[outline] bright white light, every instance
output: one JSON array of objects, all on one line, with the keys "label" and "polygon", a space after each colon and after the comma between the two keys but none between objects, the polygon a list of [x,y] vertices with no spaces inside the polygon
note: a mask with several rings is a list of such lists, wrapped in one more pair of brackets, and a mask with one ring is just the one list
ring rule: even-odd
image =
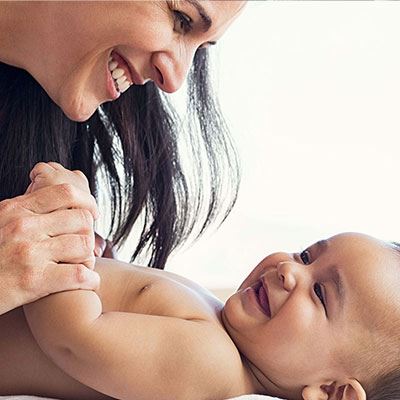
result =
[{"label": "bright white light", "polygon": [[272,2],[252,1],[220,41],[217,53],[220,101],[230,125],[242,159],[243,179],[238,203],[232,215],[217,233],[210,234],[186,251],[179,253],[170,259],[167,269],[186,276],[208,287],[224,287],[237,286],[250,269],[268,253],[278,250],[296,251],[315,241],[342,231],[360,231],[385,239],[400,240],[400,180],[398,172],[400,168],[400,5],[395,2],[305,2]]}]

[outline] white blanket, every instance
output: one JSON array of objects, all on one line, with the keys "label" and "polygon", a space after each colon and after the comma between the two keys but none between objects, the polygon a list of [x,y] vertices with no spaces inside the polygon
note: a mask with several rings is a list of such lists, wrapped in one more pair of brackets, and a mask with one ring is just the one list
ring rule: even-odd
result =
[{"label": "white blanket", "polygon": [[[0,400],[55,400],[53,399],[45,398],[41,397],[31,396],[21,395],[17,395],[19,396],[0,396]],[[279,400],[278,399],[267,396],[255,395],[246,395],[244,396],[236,397],[235,400],[275,400]],[[235,399],[228,399],[230,400],[234,400]]]}]

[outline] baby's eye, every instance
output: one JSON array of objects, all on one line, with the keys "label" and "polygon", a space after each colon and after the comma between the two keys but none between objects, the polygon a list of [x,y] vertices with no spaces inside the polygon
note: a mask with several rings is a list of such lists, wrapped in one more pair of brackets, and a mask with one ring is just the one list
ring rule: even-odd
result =
[{"label": "baby's eye", "polygon": [[300,253],[300,258],[305,265],[307,265],[311,263],[311,256],[309,251],[308,250],[304,250],[304,251]]},{"label": "baby's eye", "polygon": [[320,300],[324,307],[326,313],[326,304],[324,298],[322,289],[322,285],[318,283],[315,283],[313,288],[315,293]]}]

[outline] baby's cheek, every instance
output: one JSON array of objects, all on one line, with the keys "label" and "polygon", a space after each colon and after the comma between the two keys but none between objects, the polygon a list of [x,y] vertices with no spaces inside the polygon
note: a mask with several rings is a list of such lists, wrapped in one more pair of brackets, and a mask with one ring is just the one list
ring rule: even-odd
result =
[{"label": "baby's cheek", "polygon": [[273,337],[276,337],[277,342],[276,344],[281,350],[290,354],[297,354],[299,358],[308,357],[312,354],[321,355],[327,350],[327,336],[328,323],[324,316],[313,303],[307,300],[293,297],[288,299],[279,312],[271,321],[271,332]]}]

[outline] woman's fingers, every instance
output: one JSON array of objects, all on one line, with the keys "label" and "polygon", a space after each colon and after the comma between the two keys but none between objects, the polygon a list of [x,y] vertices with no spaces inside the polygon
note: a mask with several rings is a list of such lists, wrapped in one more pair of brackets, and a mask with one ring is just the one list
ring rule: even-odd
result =
[{"label": "woman's fingers", "polygon": [[15,198],[19,206],[38,214],[43,214],[50,213],[57,210],[71,208],[88,209],[92,214],[94,219],[97,219],[99,213],[95,199],[91,194],[86,192],[71,184],[68,183],[45,187],[26,195]]},{"label": "woman's fingers", "polygon": [[72,233],[86,234],[93,231],[93,226],[94,222],[92,214],[88,210],[82,209],[70,209],[66,210],[61,210],[48,214],[44,214],[33,217],[40,227],[42,232],[46,232],[47,236],[53,237],[65,234],[74,234]]},{"label": "woman's fingers", "polygon": [[87,177],[80,171],[76,170],[72,171],[65,168],[60,164],[55,162],[49,162],[47,163],[41,162],[36,164],[29,174],[33,185],[30,191],[34,191],[47,186],[68,183],[77,187],[86,192],[90,193],[89,183]]},{"label": "woman's fingers", "polygon": [[[43,279],[45,282],[45,286],[49,294],[67,290],[80,289],[97,290],[100,284],[100,277],[97,272],[91,270],[82,264],[70,265],[72,264],[54,264],[47,267],[45,272],[43,275]],[[39,296],[42,297],[43,293],[39,293]]]},{"label": "woman's fingers", "polygon": [[51,173],[57,169],[53,166],[51,162],[47,163],[43,162],[39,162],[34,166],[30,172],[29,177],[33,182],[37,176],[41,174],[46,174]]},{"label": "woman's fingers", "polygon": [[35,242],[39,242],[49,238],[65,234],[90,234],[93,230],[93,217],[89,211],[81,209],[70,209],[66,210],[61,210],[46,214],[32,215],[24,217],[18,217],[9,222],[6,226],[0,228],[0,233],[1,237],[11,240],[22,240]]},{"label": "woman's fingers", "polygon": [[[59,264],[51,263],[45,267],[37,267],[29,273],[25,273],[26,277],[18,289],[23,296],[19,298],[13,308],[36,300],[53,293],[70,290],[79,289],[95,290],[99,288],[100,282],[100,277],[98,273],[89,269],[85,265],[79,264]],[[40,280],[38,277],[40,274]]]},{"label": "woman's fingers", "polygon": [[47,254],[46,259],[52,260],[53,262],[58,264],[62,263],[69,264],[84,264],[88,269],[93,269],[95,264],[94,247],[94,233],[84,235],[72,234],[66,234],[50,238],[42,242],[44,246],[41,246]]},{"label": "woman's fingers", "polygon": [[45,214],[64,209],[87,209],[92,215],[94,219],[97,219],[99,214],[97,205],[94,197],[90,194],[81,190],[74,186],[69,184],[60,184],[62,185],[51,186],[40,189],[34,192],[16,197],[12,199],[8,199],[0,202],[0,229],[12,221],[19,218],[23,218],[37,214]]}]

